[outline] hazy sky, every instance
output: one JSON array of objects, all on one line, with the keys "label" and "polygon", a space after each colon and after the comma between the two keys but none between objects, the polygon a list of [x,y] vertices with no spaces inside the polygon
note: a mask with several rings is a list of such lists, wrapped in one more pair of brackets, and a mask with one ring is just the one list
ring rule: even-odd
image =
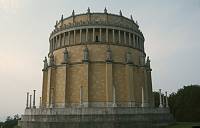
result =
[{"label": "hazy sky", "polygon": [[[103,12],[105,5],[110,13],[118,14],[120,9],[122,10],[124,16],[129,17],[132,13],[134,20],[138,21],[140,28],[144,34],[146,40],[145,45],[147,55],[150,56],[152,64],[152,69],[153,89],[157,90],[161,88],[166,91],[172,92],[185,85],[194,84],[200,84],[200,61],[199,57],[200,51],[200,0],[138,0],[140,1],[132,0],[0,0],[0,120],[4,120],[7,115],[22,114],[25,108],[26,96],[26,92],[35,89],[37,90],[37,97],[41,96],[42,78],[43,57],[47,55],[49,46],[48,39],[51,31],[53,30],[56,20],[60,19],[62,13],[66,17],[68,17],[74,8],[76,14],[86,12],[87,8],[90,7],[92,11]],[[39,99],[38,97],[37,102],[38,104]]]}]

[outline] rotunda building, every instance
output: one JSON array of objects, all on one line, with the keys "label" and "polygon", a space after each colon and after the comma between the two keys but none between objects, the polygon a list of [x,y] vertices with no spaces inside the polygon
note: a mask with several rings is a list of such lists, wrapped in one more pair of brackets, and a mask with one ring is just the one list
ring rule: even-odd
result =
[{"label": "rotunda building", "polygon": [[130,107],[153,106],[151,74],[150,62],[148,58],[145,62],[146,54],[144,48],[144,37],[137,23],[132,19],[125,18],[120,11],[120,15],[110,14],[105,10],[104,13],[91,13],[89,8],[87,14],[77,14],[76,16],[73,10],[71,17],[63,18],[63,15],[60,21],[56,23],[55,28],[49,37],[50,47],[48,56],[49,58],[49,66],[44,66],[43,73],[42,104],[42,107],[70,107],[74,106],[76,107],[80,106],[89,107]]},{"label": "rotunda building", "polygon": [[43,70],[42,96],[39,109],[35,105],[35,89],[33,96],[33,106],[31,106],[32,102],[31,97],[27,92],[27,103],[24,115],[19,122],[20,128],[134,128],[162,128],[174,122],[173,118],[168,108],[163,108],[161,92],[160,90],[160,108],[155,108],[153,99],[151,74],[150,59],[146,55],[144,47],[145,38],[139,28],[139,25],[135,22],[131,15],[130,19],[123,16],[121,10],[119,15],[108,13],[106,7],[103,13],[91,13],[89,7],[87,13],[77,14],[73,11],[71,16],[65,18],[62,16],[60,20],[56,22],[55,28],[50,35],[49,40],[49,49],[48,58],[45,57]]}]

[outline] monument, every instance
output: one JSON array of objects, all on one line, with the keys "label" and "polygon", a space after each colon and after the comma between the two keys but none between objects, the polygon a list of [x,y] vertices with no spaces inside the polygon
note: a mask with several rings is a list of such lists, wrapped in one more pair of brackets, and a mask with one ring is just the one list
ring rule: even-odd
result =
[{"label": "monument", "polygon": [[103,13],[92,13],[89,8],[85,14],[75,14],[74,9],[72,15],[66,18],[62,15],[60,20],[56,22],[55,27],[49,38],[49,44],[50,46],[48,56],[49,62],[45,56],[44,63],[43,74],[42,95],[39,109],[35,105],[35,90],[33,97],[33,106],[31,106],[31,98],[27,93],[27,104],[24,115],[18,125],[24,128],[134,128],[154,128],[167,126],[168,124],[173,123],[173,119],[167,107],[164,107],[161,99],[160,108],[154,108],[154,100],[152,91],[152,87],[150,59],[146,55],[144,47],[144,37],[136,21],[131,17],[130,19],[123,16],[121,9],[119,15],[108,13],[106,7]]}]

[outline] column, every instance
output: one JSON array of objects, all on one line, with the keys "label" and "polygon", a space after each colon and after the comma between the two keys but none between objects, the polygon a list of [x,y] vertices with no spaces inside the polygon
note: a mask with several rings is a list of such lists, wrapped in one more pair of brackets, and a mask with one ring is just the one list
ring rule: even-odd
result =
[{"label": "column", "polygon": [[36,90],[33,90],[33,108],[36,108],[35,103],[35,94]]},{"label": "column", "polygon": [[62,33],[61,35],[60,33],[59,38],[60,47],[62,47]]},{"label": "column", "polygon": [[93,28],[93,32],[92,41],[95,42],[95,28]]},{"label": "column", "polygon": [[131,47],[131,33],[129,31],[129,44]]},{"label": "column", "polygon": [[26,105],[26,109],[30,108],[28,107],[29,99],[29,92],[27,92],[27,96]]},{"label": "column", "polygon": [[108,28],[106,28],[106,42],[108,42]]},{"label": "column", "polygon": [[169,108],[168,101],[168,99],[167,92],[165,92],[166,104],[166,108]]},{"label": "column", "polygon": [[40,97],[39,109],[40,108],[42,108],[42,97]]},{"label": "column", "polygon": [[70,45],[70,31],[68,31],[68,45]]},{"label": "column", "polygon": [[76,30],[74,30],[74,43],[73,43],[75,46],[76,42]]},{"label": "column", "polygon": [[80,29],[80,43],[82,43],[82,29]]},{"label": "column", "polygon": [[124,30],[124,44],[126,45],[127,44],[126,39],[126,32]]},{"label": "column", "polygon": [[88,28],[86,28],[86,42],[88,42]]},{"label": "column", "polygon": [[111,107],[114,102],[115,104],[114,100],[115,102],[115,99],[113,99],[113,92],[114,94],[113,89],[113,79],[112,66],[112,62],[107,62],[106,65],[106,97],[107,107]]},{"label": "column", "polygon": [[29,107],[31,110],[32,106],[32,95],[30,95],[30,102]]},{"label": "column", "polygon": [[115,30],[114,29],[112,30],[113,34],[113,42],[115,42]]},{"label": "column", "polygon": [[63,43],[65,47],[66,45],[66,32],[63,33],[64,36],[63,41],[64,39]]},{"label": "column", "polygon": [[121,43],[121,39],[120,30],[118,30],[119,38],[119,43]]},{"label": "column", "polygon": [[162,95],[162,99],[163,107],[165,107],[165,98],[163,93]]},{"label": "column", "polygon": [[162,98],[161,89],[159,89],[159,102],[160,100],[159,104],[160,102],[159,107],[162,108],[163,108]]},{"label": "column", "polygon": [[133,43],[133,47],[136,48],[136,44],[135,35],[133,33],[133,41],[132,39]]},{"label": "column", "polygon": [[99,41],[102,42],[102,28],[100,28],[100,37]]}]

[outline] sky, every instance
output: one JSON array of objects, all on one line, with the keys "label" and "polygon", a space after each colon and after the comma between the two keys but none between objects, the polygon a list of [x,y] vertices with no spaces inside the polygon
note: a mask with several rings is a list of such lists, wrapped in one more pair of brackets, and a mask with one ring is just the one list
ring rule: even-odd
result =
[{"label": "sky", "polygon": [[23,114],[26,102],[26,92],[32,92],[33,89],[36,89],[37,98],[36,100],[37,106],[39,103],[39,98],[41,95],[43,58],[47,56],[49,45],[48,39],[50,34],[54,27],[56,20],[59,20],[62,14],[66,17],[70,16],[73,9],[74,9],[76,14],[86,12],[89,6],[92,12],[103,12],[104,8],[107,7],[109,13],[119,14],[119,10],[121,9],[124,16],[128,17],[132,14],[134,20],[137,20],[145,38],[145,47],[147,56],[150,56],[151,62],[152,72],[153,90],[157,91],[160,87],[163,91],[175,92],[184,86],[194,84],[200,84],[200,70],[199,66],[200,62],[199,56],[200,52],[200,0],[141,0],[139,1],[133,0],[55,0],[0,0],[0,121],[5,119],[8,116],[12,116],[16,114]]}]

